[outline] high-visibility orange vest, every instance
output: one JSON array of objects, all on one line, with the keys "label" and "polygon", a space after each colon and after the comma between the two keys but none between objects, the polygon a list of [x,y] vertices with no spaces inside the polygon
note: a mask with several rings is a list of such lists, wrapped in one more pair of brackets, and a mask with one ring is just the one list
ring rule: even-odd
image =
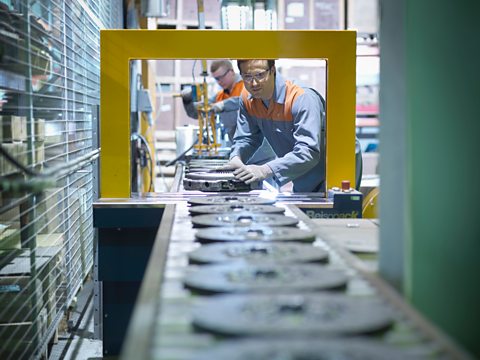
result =
[{"label": "high-visibility orange vest", "polygon": [[242,91],[244,88],[244,84],[243,80],[241,80],[236,83],[235,83],[231,92],[227,93],[223,90],[219,91],[216,96],[215,101],[215,102],[219,102],[220,101],[225,100],[231,97],[237,97],[241,95]]}]

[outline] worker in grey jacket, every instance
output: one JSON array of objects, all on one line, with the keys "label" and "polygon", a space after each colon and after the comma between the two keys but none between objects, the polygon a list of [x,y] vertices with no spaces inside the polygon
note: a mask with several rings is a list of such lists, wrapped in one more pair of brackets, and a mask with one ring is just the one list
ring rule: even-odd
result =
[{"label": "worker in grey jacket", "polygon": [[[211,74],[217,82],[223,89],[208,99],[214,112],[219,115],[220,122],[222,123],[230,141],[233,141],[237,123],[240,96],[244,88],[244,83],[241,77],[234,72],[232,64],[230,60],[213,60],[210,66]],[[257,164],[262,164],[275,158],[275,155],[269,144],[265,141],[260,147],[257,146],[255,155],[250,158],[248,163]],[[187,115],[193,118],[197,118],[197,103],[193,102],[190,88],[182,92],[182,99]]]},{"label": "worker in grey jacket", "polygon": [[[239,179],[248,183],[272,178],[280,187],[292,180],[294,192],[314,192],[325,191],[325,137],[324,133],[325,125],[325,102],[319,93],[312,89],[299,86],[290,81],[284,80],[280,74],[276,72],[274,60],[239,60],[238,64],[246,89],[242,94],[240,104],[240,113],[237,125],[237,129],[228,167],[235,168],[234,174]],[[264,138],[268,141],[278,158],[261,165],[244,165]]]}]

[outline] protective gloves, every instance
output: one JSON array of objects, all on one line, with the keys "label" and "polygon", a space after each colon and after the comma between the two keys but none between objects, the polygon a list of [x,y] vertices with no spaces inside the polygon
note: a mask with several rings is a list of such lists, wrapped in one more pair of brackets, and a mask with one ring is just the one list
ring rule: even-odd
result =
[{"label": "protective gloves", "polygon": [[235,156],[231,159],[230,159],[228,163],[220,168],[220,170],[232,170],[240,168],[245,165],[244,164],[240,158],[241,157]]},{"label": "protective gloves", "polygon": [[241,167],[236,169],[233,173],[237,179],[244,181],[247,184],[257,181],[262,181],[268,178],[273,175],[272,169],[266,164],[262,165],[245,165]]},{"label": "protective gloves", "polygon": [[211,111],[213,111],[215,113],[219,113],[223,112],[224,108],[224,103],[222,100],[211,105]]}]

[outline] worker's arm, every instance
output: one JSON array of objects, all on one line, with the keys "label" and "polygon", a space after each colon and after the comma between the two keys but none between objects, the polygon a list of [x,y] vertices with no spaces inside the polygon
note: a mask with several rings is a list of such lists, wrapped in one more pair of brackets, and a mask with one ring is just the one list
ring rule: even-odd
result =
[{"label": "worker's arm", "polygon": [[209,103],[211,104],[212,108],[212,110],[216,113],[235,111],[239,110],[239,105],[240,97],[236,96],[237,97],[231,97],[227,99],[216,102],[216,96],[214,96],[209,99]]},{"label": "worker's arm", "polygon": [[237,97],[231,97],[227,99],[222,101],[223,105],[223,111],[228,112],[232,111],[236,111],[239,109],[240,105],[240,97],[236,96]]},{"label": "worker's arm", "polygon": [[234,142],[230,156],[230,160],[237,155],[245,164],[261,145],[264,137],[260,129],[257,124],[256,119],[248,115],[245,109],[242,98],[239,101],[240,107],[239,116],[237,120],[237,129],[234,138]]},{"label": "worker's arm", "polygon": [[321,138],[321,125],[324,114],[323,106],[317,94],[309,89],[305,89],[304,93],[296,98],[292,107],[293,125],[293,135],[295,142],[293,150],[282,157],[271,161],[267,163],[272,170],[275,181],[281,185],[285,184],[304,174],[317,165],[321,157],[320,151],[321,147],[321,142],[325,140]]}]

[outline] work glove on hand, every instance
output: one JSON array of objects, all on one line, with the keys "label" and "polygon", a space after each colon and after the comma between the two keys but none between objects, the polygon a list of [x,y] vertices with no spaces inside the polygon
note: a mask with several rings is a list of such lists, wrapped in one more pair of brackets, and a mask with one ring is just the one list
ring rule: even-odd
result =
[{"label": "work glove on hand", "polygon": [[220,101],[213,104],[212,103],[211,110],[215,113],[219,113],[223,112],[224,108],[224,102],[222,101]]},{"label": "work glove on hand", "polygon": [[220,170],[232,170],[240,168],[245,165],[244,164],[240,158],[241,157],[235,156],[231,159],[230,159],[228,163],[220,168]]},{"label": "work glove on hand", "polygon": [[233,174],[234,174],[236,178],[243,181],[247,184],[257,181],[262,181],[268,178],[273,175],[272,169],[266,164],[262,165],[245,165],[235,170]]}]

